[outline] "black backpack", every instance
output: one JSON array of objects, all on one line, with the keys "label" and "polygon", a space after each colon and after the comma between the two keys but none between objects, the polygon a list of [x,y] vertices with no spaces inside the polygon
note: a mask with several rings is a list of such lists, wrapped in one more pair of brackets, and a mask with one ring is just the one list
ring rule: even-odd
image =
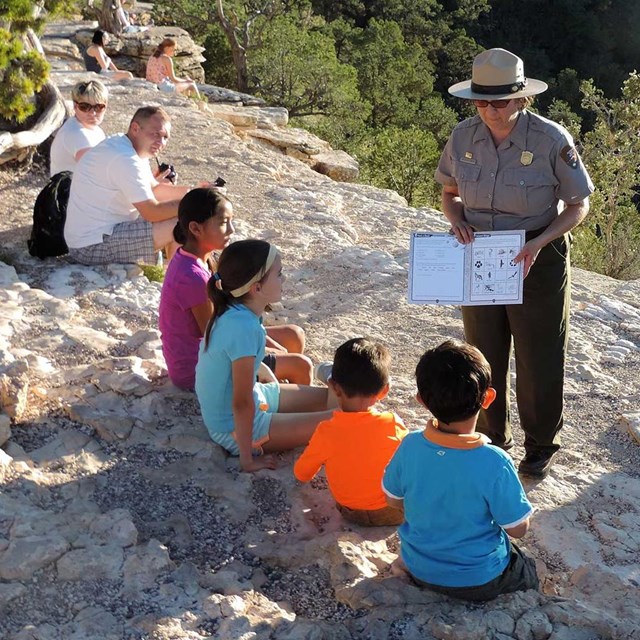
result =
[{"label": "black backpack", "polygon": [[33,225],[30,239],[27,242],[30,255],[41,258],[66,255],[69,251],[64,238],[64,227],[66,219],[66,211],[69,197],[72,174],[70,171],[62,171],[52,177],[39,194],[34,205],[33,218]]}]

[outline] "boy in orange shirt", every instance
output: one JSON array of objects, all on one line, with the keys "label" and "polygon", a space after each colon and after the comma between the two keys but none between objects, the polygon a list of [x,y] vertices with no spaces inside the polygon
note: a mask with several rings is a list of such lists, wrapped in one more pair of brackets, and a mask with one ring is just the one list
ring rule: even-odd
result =
[{"label": "boy in orange shirt", "polygon": [[365,338],[354,338],[341,345],[336,352],[331,375],[327,383],[337,397],[340,409],[335,411],[332,418],[319,424],[306,448],[294,465],[294,474],[300,482],[309,482],[324,464],[329,488],[337,504],[338,509],[346,520],[362,526],[400,525],[403,520],[402,512],[387,505],[381,483],[384,470],[407,431],[399,417],[392,412],[377,412],[372,406],[388,394],[390,355],[386,348]]}]

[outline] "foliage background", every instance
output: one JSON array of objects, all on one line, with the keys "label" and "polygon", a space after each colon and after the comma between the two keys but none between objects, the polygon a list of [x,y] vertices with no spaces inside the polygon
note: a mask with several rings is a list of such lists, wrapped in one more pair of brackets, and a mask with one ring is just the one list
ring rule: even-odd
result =
[{"label": "foliage background", "polygon": [[[527,75],[545,80],[551,88],[536,100],[536,111],[568,127],[598,189],[591,199],[591,214],[575,233],[574,253],[578,265],[619,278],[640,277],[640,180],[638,173],[640,117],[640,81],[634,71],[640,66],[640,3],[623,0],[518,0],[336,0],[158,0],[153,4],[156,24],[176,24],[188,30],[194,39],[205,47],[207,82],[259,94],[270,104],[288,108],[294,124],[309,129],[359,159],[363,181],[400,192],[412,206],[439,206],[439,188],[432,179],[439,153],[456,122],[472,113],[467,102],[453,99],[447,92],[448,85],[468,77],[474,56],[484,48],[503,46],[524,58]],[[43,20],[33,8],[42,7],[53,15],[75,0],[0,0],[0,116],[19,123],[34,111],[33,97],[47,77],[47,65],[38,55],[25,49],[22,36],[27,28],[39,29]]]}]

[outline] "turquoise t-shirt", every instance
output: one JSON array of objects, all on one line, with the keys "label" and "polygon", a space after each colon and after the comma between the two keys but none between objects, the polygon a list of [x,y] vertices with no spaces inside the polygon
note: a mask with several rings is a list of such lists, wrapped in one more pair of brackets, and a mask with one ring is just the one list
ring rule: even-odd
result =
[{"label": "turquoise t-shirt", "polygon": [[[230,308],[216,320],[211,332],[208,348],[205,350],[205,339],[201,342],[196,372],[195,388],[204,422],[210,433],[228,433],[234,431],[234,421],[232,407],[233,390],[232,377],[232,363],[241,358],[251,356],[255,358],[253,376],[257,376],[259,367],[265,355],[266,333],[260,318],[242,304]],[[254,387],[254,399],[257,407],[260,402]]]},{"label": "turquoise t-shirt", "polygon": [[510,457],[499,448],[486,444],[466,449],[446,447],[427,440],[421,432],[414,432],[405,437],[385,471],[383,479],[383,489],[389,496],[404,500],[405,521],[399,528],[402,558],[411,573],[423,582],[446,587],[466,587],[483,585],[500,575],[509,563],[510,543],[503,527],[516,526],[533,512]]}]

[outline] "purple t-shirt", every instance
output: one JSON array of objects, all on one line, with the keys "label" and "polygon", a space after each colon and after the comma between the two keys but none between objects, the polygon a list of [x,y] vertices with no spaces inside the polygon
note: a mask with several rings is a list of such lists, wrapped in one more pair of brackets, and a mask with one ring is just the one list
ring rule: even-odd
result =
[{"label": "purple t-shirt", "polygon": [[170,380],[178,387],[192,390],[195,383],[195,368],[197,363],[199,346],[202,335],[191,309],[206,302],[208,298],[206,286],[211,274],[205,264],[194,255],[179,248],[170,262],[166,272],[162,289],[159,310],[159,325],[164,355]]}]

